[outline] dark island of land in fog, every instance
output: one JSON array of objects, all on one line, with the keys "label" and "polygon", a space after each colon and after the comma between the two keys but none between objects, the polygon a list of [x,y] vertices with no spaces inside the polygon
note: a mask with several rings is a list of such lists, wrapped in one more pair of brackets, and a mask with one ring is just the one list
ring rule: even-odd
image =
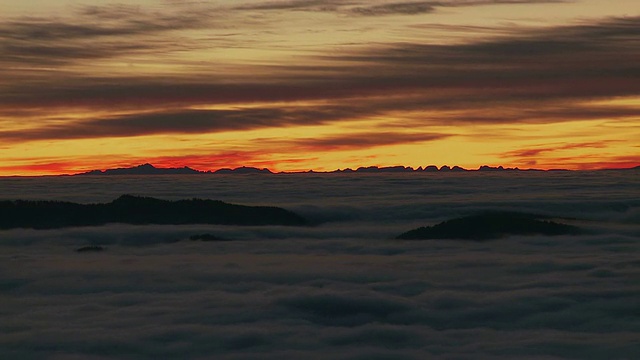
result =
[{"label": "dark island of land in fog", "polygon": [[220,201],[196,199],[173,201],[167,201],[153,198],[128,195],[123,195],[110,203],[92,204],[82,204],[58,201],[32,201],[26,200],[0,201],[0,229],[23,228],[46,229],[85,226],[95,226],[113,223],[136,224],[212,224],[235,225],[305,225],[305,219],[292,212],[281,208],[261,206],[246,206],[230,204]]},{"label": "dark island of land in fog", "polygon": [[398,235],[397,239],[409,240],[442,239],[456,239],[485,240],[501,238],[511,235],[539,235],[552,236],[578,234],[582,233],[578,227],[549,220],[547,216],[514,212],[493,211],[448,220],[432,226],[418,228]]}]

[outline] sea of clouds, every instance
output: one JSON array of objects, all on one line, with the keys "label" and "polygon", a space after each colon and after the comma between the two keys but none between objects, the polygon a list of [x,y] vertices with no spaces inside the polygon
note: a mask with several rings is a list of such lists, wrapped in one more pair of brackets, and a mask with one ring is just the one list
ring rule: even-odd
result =
[{"label": "sea of clouds", "polygon": [[[637,308],[640,297],[640,177],[635,173],[588,173],[332,175],[209,176],[96,178],[92,177],[0,179],[0,198],[50,199],[86,202],[109,201],[125,192],[168,199],[199,197],[252,205],[277,205],[299,212],[315,222],[310,227],[167,226],[135,226],[122,224],[58,230],[0,230],[0,358],[103,359],[111,358],[302,359],[515,359],[636,359],[639,353],[640,315]],[[411,228],[486,209],[517,210],[548,214],[589,230],[580,236],[517,236],[485,242],[445,240],[429,241],[397,241],[393,237]],[[190,241],[189,235],[211,233],[234,241],[222,242]],[[76,253],[77,247],[100,244],[107,250],[97,253]]]}]

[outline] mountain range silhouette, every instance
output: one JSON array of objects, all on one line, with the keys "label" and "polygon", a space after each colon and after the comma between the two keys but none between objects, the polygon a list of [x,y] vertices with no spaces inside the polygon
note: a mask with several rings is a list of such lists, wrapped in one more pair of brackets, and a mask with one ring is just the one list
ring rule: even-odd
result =
[{"label": "mountain range silhouette", "polygon": [[[102,170],[96,170],[75,174],[73,175],[90,175],[94,176],[107,175],[184,175],[207,174],[277,174],[266,168],[258,168],[245,166],[234,168],[224,168],[214,171],[203,171],[194,169],[187,166],[176,168],[160,168],[148,163],[136,166],[125,168],[118,168]],[[423,172],[434,173],[463,172],[511,172],[524,171],[528,172],[561,171],[572,171],[564,169],[552,169],[548,170],[534,169],[526,169],[512,168],[500,166],[495,167],[486,165],[481,166],[477,169],[472,170],[463,168],[459,166],[451,166],[444,165],[439,168],[434,165],[428,165],[430,166],[414,168],[406,166],[392,166],[380,167],[376,166],[360,167],[353,169],[349,168],[330,171],[317,171],[311,170],[303,172],[278,172],[281,173],[419,173]],[[632,168],[620,169],[603,169],[600,171],[607,170],[639,170],[640,166]]]}]

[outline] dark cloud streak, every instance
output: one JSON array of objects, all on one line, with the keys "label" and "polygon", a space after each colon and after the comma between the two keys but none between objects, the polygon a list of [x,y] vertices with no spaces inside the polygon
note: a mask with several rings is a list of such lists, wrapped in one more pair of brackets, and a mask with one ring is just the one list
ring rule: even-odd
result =
[{"label": "dark cloud streak", "polygon": [[288,145],[293,146],[297,149],[309,151],[325,151],[368,148],[380,146],[405,144],[410,143],[416,143],[440,140],[450,136],[446,134],[430,133],[406,133],[383,131],[378,132],[358,133],[345,135],[329,136],[310,138],[300,138],[295,140],[284,142]]},{"label": "dark cloud streak", "polygon": [[260,3],[243,5],[233,8],[236,10],[246,10],[255,11],[253,10],[265,11],[278,10],[276,11],[287,10],[321,11],[335,11],[340,6],[345,5],[346,1],[342,0],[288,0],[286,1],[269,1]]},{"label": "dark cloud streak", "polygon": [[121,5],[80,7],[73,17],[57,18],[22,17],[0,23],[0,51],[4,54],[0,59],[0,63],[6,67],[25,64],[58,66],[78,63],[83,60],[92,59],[110,58],[142,52],[168,52],[185,49],[190,44],[184,44],[184,38],[180,41],[171,37],[168,33],[192,29],[211,28],[219,17],[214,16],[214,11],[200,12],[193,9],[183,9],[171,13],[144,11],[139,7]]},{"label": "dark cloud streak", "polygon": [[285,1],[272,1],[260,3],[243,5],[235,7],[234,10],[255,11],[297,11],[320,12],[335,12],[341,14],[360,16],[413,15],[431,13],[436,11],[440,8],[455,7],[465,7],[491,5],[504,5],[558,3],[568,2],[565,0],[452,0],[430,1],[394,1],[379,3],[372,5],[370,1],[324,0],[289,0]]},{"label": "dark cloud streak", "polygon": [[357,7],[350,9],[350,12],[354,14],[366,16],[398,15],[411,15],[434,12],[436,8],[435,4],[431,2],[405,2],[403,3],[394,3],[379,5],[364,7]]},{"label": "dark cloud streak", "polygon": [[521,149],[509,152],[502,154],[503,157],[508,158],[514,158],[525,159],[529,158],[534,159],[538,157],[542,154],[562,150],[569,150],[579,148],[606,148],[607,144],[614,141],[608,141],[606,142],[596,142],[569,144],[558,144],[554,146],[545,145],[543,146],[525,149]]},{"label": "dark cloud streak", "polygon": [[71,139],[105,137],[124,137],[158,134],[196,134],[206,132],[214,133],[223,131],[244,130],[278,126],[303,125],[319,124],[328,121],[340,119],[353,115],[351,110],[347,108],[333,107],[304,109],[296,108],[268,108],[225,110],[189,110],[171,111],[147,114],[135,114],[81,121],[62,125],[51,125],[30,130],[10,131],[0,132],[0,138],[4,141],[21,141],[51,139]]}]

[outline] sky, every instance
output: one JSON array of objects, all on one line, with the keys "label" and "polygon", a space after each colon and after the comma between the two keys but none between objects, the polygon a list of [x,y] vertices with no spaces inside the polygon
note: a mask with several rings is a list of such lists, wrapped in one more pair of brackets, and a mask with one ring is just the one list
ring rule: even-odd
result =
[{"label": "sky", "polygon": [[203,1],[195,0],[88,1],[84,0],[0,0],[0,175],[42,175],[70,173],[150,163],[160,167],[188,166],[201,170],[252,166],[279,171],[333,170],[346,167],[456,165],[471,169],[484,165],[547,169],[554,168],[581,169],[615,168],[640,166],[640,3],[636,0],[443,0],[436,1],[364,0]]}]

